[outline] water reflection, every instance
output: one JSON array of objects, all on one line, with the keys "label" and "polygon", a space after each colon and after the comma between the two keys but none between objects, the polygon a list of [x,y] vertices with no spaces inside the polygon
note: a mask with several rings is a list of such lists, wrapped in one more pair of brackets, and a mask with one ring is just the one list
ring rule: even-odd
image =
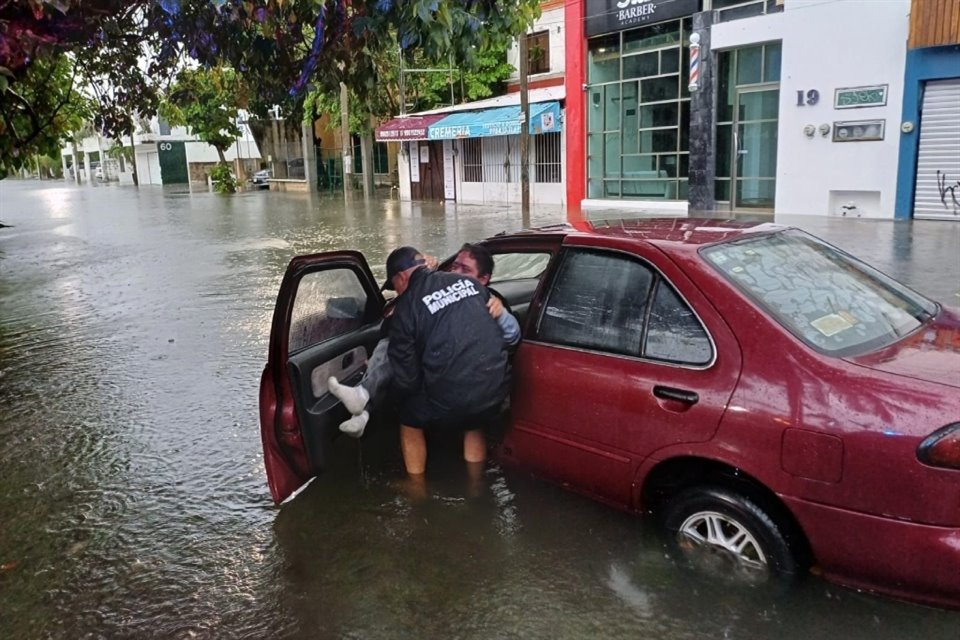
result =
[{"label": "water reflection", "polygon": [[[232,638],[617,637],[695,638],[748,637],[952,638],[960,626],[959,616],[856,594],[813,579],[785,597],[733,591],[677,567],[638,520],[505,469],[489,468],[479,492],[470,484],[455,447],[436,458],[425,499],[416,500],[406,491],[393,432],[383,428],[359,443],[343,440],[337,467],[280,512],[271,507],[261,461],[256,398],[275,295],[285,266],[293,255],[342,248],[361,248],[380,279],[387,252],[403,243],[443,257],[463,243],[521,226],[514,208],[358,201],[348,211],[340,198],[253,191],[230,197],[157,188],[83,187],[0,181],[0,213],[10,227],[0,232],[0,637],[228,637]],[[904,235],[893,224],[817,219],[811,229],[939,298],[957,293],[956,226]],[[533,225],[563,221],[560,210],[536,210]],[[904,237],[914,252],[910,263],[902,263]]]}]

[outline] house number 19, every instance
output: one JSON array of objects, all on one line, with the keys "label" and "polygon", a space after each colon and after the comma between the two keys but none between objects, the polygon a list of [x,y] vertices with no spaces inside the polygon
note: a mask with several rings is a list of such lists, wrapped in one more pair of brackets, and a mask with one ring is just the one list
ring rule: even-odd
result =
[{"label": "house number 19", "polygon": [[797,91],[797,106],[802,106],[807,105],[812,106],[818,103],[820,96],[818,90],[812,89],[805,92],[802,90]]}]

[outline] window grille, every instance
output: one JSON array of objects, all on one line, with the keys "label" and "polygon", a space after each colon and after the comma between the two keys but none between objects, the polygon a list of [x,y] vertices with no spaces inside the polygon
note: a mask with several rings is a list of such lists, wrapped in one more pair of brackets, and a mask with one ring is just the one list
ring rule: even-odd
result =
[{"label": "window grille", "polygon": [[461,150],[463,182],[483,182],[484,170],[482,159],[482,146],[480,138],[466,138],[458,141]]},{"label": "window grille", "polygon": [[496,136],[482,139],[483,161],[483,173],[484,181],[490,183],[506,183],[519,181],[519,149],[518,136]]},{"label": "window grille", "polygon": [[534,136],[535,144],[535,183],[561,183],[561,135],[558,131]]}]

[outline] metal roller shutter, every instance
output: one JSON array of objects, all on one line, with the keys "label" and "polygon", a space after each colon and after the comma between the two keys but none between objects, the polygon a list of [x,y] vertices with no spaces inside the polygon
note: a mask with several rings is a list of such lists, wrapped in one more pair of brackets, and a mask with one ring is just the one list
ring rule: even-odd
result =
[{"label": "metal roller shutter", "polygon": [[914,204],[914,217],[930,219],[960,219],[960,77],[955,79],[927,82],[924,91],[920,128],[920,135]]}]

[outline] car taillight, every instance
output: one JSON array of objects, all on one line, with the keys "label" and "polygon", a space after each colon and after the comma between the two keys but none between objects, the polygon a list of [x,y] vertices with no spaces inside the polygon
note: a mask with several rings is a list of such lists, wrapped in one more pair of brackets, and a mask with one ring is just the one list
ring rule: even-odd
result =
[{"label": "car taillight", "polygon": [[917,456],[920,461],[928,465],[956,469],[960,469],[960,423],[954,423],[938,430],[926,438],[918,447]]}]

